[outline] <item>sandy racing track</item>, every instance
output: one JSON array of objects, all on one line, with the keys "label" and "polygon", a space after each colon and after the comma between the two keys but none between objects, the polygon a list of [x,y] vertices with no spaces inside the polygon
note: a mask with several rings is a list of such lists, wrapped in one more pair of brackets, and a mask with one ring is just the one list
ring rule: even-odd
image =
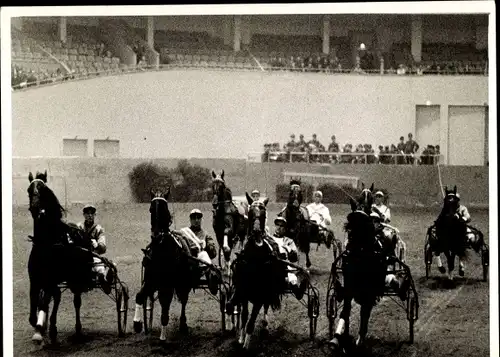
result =
[{"label": "sandy racing track", "polygon": [[[131,331],[135,296],[140,283],[141,250],[149,240],[149,204],[111,205],[98,205],[98,220],[105,228],[108,241],[107,257],[117,261],[120,278],[128,284],[131,292],[126,337],[118,338],[115,305],[101,290],[94,290],[83,296],[82,321],[85,338],[83,342],[73,343],[71,339],[75,323],[72,296],[68,291],[63,294],[58,320],[60,346],[56,348],[35,346],[31,343],[32,329],[28,322],[29,302],[29,286],[26,266],[31,246],[26,237],[32,233],[32,220],[26,207],[13,207],[13,246],[14,356],[82,356],[105,357],[152,356],[241,356],[233,337],[221,335],[219,306],[206,292],[198,290],[191,294],[187,309],[189,332],[185,337],[177,332],[181,305],[175,300],[171,309],[168,341],[164,345],[159,343],[159,307],[156,311],[153,335],[149,338]],[[482,273],[479,257],[471,250],[465,278],[457,277],[454,286],[448,286],[433,264],[432,279],[426,280],[423,250],[426,229],[437,216],[439,209],[405,209],[393,208],[393,224],[399,228],[408,248],[407,259],[417,286],[420,302],[419,320],[415,323],[415,343],[408,346],[408,324],[405,311],[386,298],[375,308],[370,323],[367,356],[415,356],[436,357],[447,356],[476,357],[489,356],[489,283],[481,281]],[[260,334],[261,328],[257,328],[252,344],[253,352],[260,356],[325,356],[328,351],[325,347],[328,332],[328,323],[325,313],[326,288],[333,255],[323,245],[317,252],[314,244],[311,258],[313,265],[311,272],[315,286],[319,287],[321,304],[317,338],[313,343],[309,339],[309,322],[306,309],[291,296],[285,296],[282,311],[270,314],[269,335]],[[349,208],[343,205],[330,205],[335,235],[343,239],[342,225]],[[472,224],[483,231],[488,242],[488,210],[471,210]],[[175,225],[178,229],[188,223],[187,212],[197,204],[174,204]],[[81,220],[81,206],[72,206],[68,212],[68,220],[75,222]],[[212,235],[211,213],[206,209],[203,225]],[[357,333],[358,323],[356,306],[352,322],[351,334]],[[274,217],[279,207],[275,205],[270,210],[270,217]]]}]

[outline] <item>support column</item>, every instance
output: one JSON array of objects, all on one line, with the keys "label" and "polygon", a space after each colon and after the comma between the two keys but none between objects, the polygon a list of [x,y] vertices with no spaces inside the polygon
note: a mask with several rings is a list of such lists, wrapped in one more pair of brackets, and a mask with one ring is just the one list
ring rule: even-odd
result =
[{"label": "support column", "polygon": [[63,43],[67,42],[67,18],[65,17],[61,17],[59,23],[59,37],[60,41],[65,42]]},{"label": "support column", "polygon": [[232,37],[232,17],[230,16],[226,16],[228,17],[224,17],[223,22],[223,29],[222,34],[223,32],[223,37],[224,45],[228,45],[228,47],[231,43]]},{"label": "support column", "polygon": [[322,39],[323,37],[323,46],[322,46],[324,55],[325,54],[329,54],[330,52],[330,19],[328,15],[325,15],[323,18]]},{"label": "support column", "polygon": [[148,45],[150,48],[154,48],[154,31],[155,33],[154,24],[154,20],[153,16],[148,16],[147,19],[147,41]]},{"label": "support column", "polygon": [[411,25],[411,53],[413,58],[416,62],[420,62],[422,57],[422,20],[421,16],[412,16]]},{"label": "support column", "polygon": [[241,47],[241,16],[239,15],[235,15],[234,18],[234,29],[233,46],[233,50],[236,52],[240,51]]},{"label": "support column", "polygon": [[242,27],[241,37],[241,43],[247,46],[250,44],[251,38],[251,20],[249,16],[244,16],[242,19],[242,24],[241,29]]}]

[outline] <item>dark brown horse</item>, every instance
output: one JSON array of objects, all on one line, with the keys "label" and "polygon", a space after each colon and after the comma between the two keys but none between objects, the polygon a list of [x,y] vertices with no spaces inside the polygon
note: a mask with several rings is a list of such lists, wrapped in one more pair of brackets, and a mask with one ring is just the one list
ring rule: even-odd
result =
[{"label": "dark brown horse", "polygon": [[[286,267],[278,259],[279,249],[272,239],[268,239],[265,228],[267,198],[263,202],[253,201],[247,192],[246,196],[250,206],[248,215],[249,223],[247,240],[243,250],[234,262],[234,276],[233,281],[235,289],[235,294],[228,305],[229,312],[234,304],[241,306],[241,328],[238,342],[243,345],[243,349],[248,349],[251,337],[254,331],[257,317],[263,306],[267,312],[269,305],[274,310],[279,310],[281,306],[281,298],[285,288]],[[251,314],[249,319],[249,302],[253,304]]]},{"label": "dark brown horse", "polygon": [[[433,251],[438,259],[439,270],[443,273],[447,270],[440,264],[440,253],[444,253],[447,259],[448,271],[448,278],[453,281],[453,273],[455,262],[455,256],[459,256],[461,263],[465,260],[466,254],[466,238],[467,226],[466,222],[460,219],[456,213],[459,206],[459,199],[457,195],[457,188],[455,185],[453,190],[449,190],[445,186],[445,196],[443,200],[443,207],[435,223],[436,229],[436,235],[437,241],[431,242]],[[459,274],[463,276],[463,269],[461,268]]]},{"label": "dark brown horse", "polygon": [[373,308],[384,293],[386,272],[388,264],[387,258],[381,251],[380,246],[377,242],[375,227],[369,215],[371,211],[373,184],[370,189],[365,189],[363,184],[363,190],[357,200],[350,199],[351,211],[348,215],[345,229],[348,234],[348,243],[342,257],[342,273],[344,277],[344,286],[339,293],[344,302],[333,338],[328,344],[335,349],[342,349],[346,347],[346,342],[349,335],[349,320],[351,312],[353,299],[361,306],[359,335],[356,341],[357,346],[362,345],[368,332],[368,324]]},{"label": "dark brown horse", "polygon": [[32,339],[35,343],[41,343],[46,330],[48,312],[50,301],[54,299],[52,312],[50,319],[49,337],[52,343],[57,343],[57,315],[62,293],[58,285],[65,281],[74,295],[74,303],[76,315],[76,336],[80,336],[82,327],[80,320],[81,294],[91,289],[92,279],[92,256],[89,251],[90,243],[85,241],[82,231],[74,224],[69,224],[62,221],[65,211],[54,193],[47,185],[47,172],[43,173],[36,172],[35,179],[30,171],[29,176],[29,185],[28,189],[29,201],[29,209],[34,221],[34,233],[31,239],[33,244],[28,263],[28,272],[30,280],[30,311],[29,322],[36,329]]},{"label": "dark brown horse", "polygon": [[136,315],[134,319],[134,328],[136,332],[140,332],[142,328],[142,323],[137,312],[147,297],[153,301],[153,294],[158,290],[158,297],[161,307],[161,333],[160,340],[165,341],[169,317],[169,309],[175,293],[181,304],[180,331],[187,332],[186,307],[190,291],[196,280],[196,271],[189,262],[190,253],[184,241],[175,236],[170,229],[172,218],[168,206],[168,199],[170,192],[170,188],[165,192],[158,190],[151,193],[150,213],[151,219],[151,243],[144,251],[145,256],[143,262],[145,272],[143,284],[136,298]]},{"label": "dark brown horse", "polygon": [[[226,185],[224,178],[224,170],[221,170],[220,174],[216,174],[212,170],[213,212],[213,220],[212,224],[219,247],[219,264],[223,270],[227,275],[231,275],[231,253],[237,242],[243,243],[246,236],[248,221],[245,215],[248,210],[248,206],[242,203],[237,206],[233,200],[231,191]],[[224,257],[224,263],[222,260]]]}]

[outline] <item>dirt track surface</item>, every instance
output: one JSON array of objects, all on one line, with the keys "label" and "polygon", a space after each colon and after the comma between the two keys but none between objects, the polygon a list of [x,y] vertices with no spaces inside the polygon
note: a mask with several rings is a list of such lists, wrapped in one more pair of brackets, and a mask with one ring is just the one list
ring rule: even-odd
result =
[{"label": "dirt track surface", "polygon": [[[14,207],[13,214],[14,356],[121,356],[241,356],[233,336],[221,336],[219,305],[206,292],[198,290],[190,295],[187,309],[188,335],[178,333],[180,304],[175,300],[171,308],[168,340],[166,344],[159,343],[159,304],[156,308],[153,334],[149,337],[132,332],[132,323],[135,295],[140,284],[141,249],[149,242],[149,205],[99,205],[97,221],[105,227],[108,244],[107,257],[117,261],[120,279],[128,284],[131,294],[129,305],[127,333],[123,339],[118,337],[115,303],[99,289],[83,295],[82,321],[85,340],[77,343],[72,341],[75,321],[71,292],[64,292],[58,316],[59,345],[56,349],[49,346],[34,346],[31,341],[33,330],[28,322],[29,304],[29,286],[26,266],[31,246],[26,237],[32,233],[32,220],[26,207]],[[436,357],[447,356],[476,357],[489,356],[489,283],[481,281],[482,271],[479,256],[470,251],[465,278],[457,277],[454,286],[448,286],[433,264],[432,279],[426,280],[423,256],[423,247],[426,230],[439,211],[394,209],[392,223],[399,228],[403,239],[407,244],[407,260],[416,283],[420,301],[419,319],[415,325],[415,343],[408,345],[409,329],[405,311],[386,298],[375,308],[370,321],[366,356],[415,356]],[[252,351],[258,356],[319,356],[330,355],[325,346],[328,335],[328,322],[325,309],[326,289],[333,254],[323,246],[317,251],[313,244],[311,258],[313,265],[311,272],[314,284],[320,291],[320,315],[316,340],[309,341],[309,322],[306,309],[292,296],[285,296],[281,311],[270,314],[269,335],[261,334],[262,329],[258,326],[252,342]],[[336,236],[343,239],[342,225],[348,210],[347,206],[329,206]],[[488,242],[488,210],[472,211],[473,225],[480,229]],[[196,205],[183,205],[182,209],[174,205],[176,227],[180,228],[188,223],[188,211]],[[68,220],[75,222],[82,219],[80,205],[69,209]],[[351,334],[357,334],[358,323],[357,308],[354,309],[351,325]],[[205,211],[203,226],[211,233],[211,212]],[[273,217],[278,210],[271,210],[269,217]],[[301,265],[306,260],[301,256]]]}]

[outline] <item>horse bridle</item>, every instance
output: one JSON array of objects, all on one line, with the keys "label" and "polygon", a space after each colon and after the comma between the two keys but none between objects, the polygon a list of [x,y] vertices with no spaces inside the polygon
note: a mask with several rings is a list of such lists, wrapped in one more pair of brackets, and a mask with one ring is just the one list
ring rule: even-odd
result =
[{"label": "horse bridle", "polygon": [[[43,183],[44,187],[46,184],[46,182],[41,179],[36,178],[31,181],[29,187],[28,185],[28,190],[34,182],[39,182]],[[36,219],[40,219],[42,215],[46,214],[45,213],[45,209],[41,208],[39,212],[37,217],[36,218]],[[29,209],[31,213],[31,206]]]}]

